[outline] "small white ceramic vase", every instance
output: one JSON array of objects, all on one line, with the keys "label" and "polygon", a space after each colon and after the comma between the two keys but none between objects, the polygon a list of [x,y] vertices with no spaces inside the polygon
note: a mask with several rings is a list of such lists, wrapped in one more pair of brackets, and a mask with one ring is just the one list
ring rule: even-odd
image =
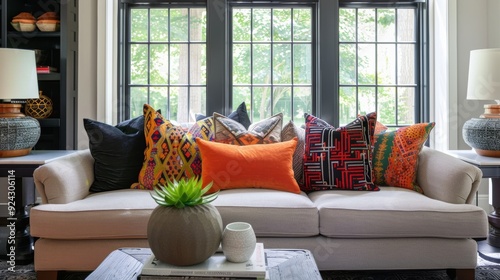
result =
[{"label": "small white ceramic vase", "polygon": [[231,262],[244,262],[248,261],[251,257],[255,249],[256,243],[256,237],[254,231],[252,227],[249,223],[241,222],[235,222],[227,225],[224,230],[222,236],[222,250],[227,260]]}]

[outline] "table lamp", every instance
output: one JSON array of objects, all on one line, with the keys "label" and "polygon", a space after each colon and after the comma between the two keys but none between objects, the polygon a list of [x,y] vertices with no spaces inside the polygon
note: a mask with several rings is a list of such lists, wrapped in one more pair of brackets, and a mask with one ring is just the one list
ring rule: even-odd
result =
[{"label": "table lamp", "polygon": [[495,157],[500,157],[500,48],[495,49],[484,49],[474,50],[470,52],[469,72],[467,94],[467,99],[472,100],[495,100],[497,104],[488,104],[484,105],[484,113],[478,118],[473,118],[465,122],[462,133],[465,142],[475,150],[477,154],[484,156]]},{"label": "table lamp", "polygon": [[0,157],[7,157],[22,156],[30,153],[31,149],[35,146],[40,136],[40,125],[37,119],[26,116],[21,112],[22,104],[18,103],[24,100],[39,97],[38,84],[36,69],[35,54],[34,50],[27,50],[8,48],[0,48],[0,149]]}]

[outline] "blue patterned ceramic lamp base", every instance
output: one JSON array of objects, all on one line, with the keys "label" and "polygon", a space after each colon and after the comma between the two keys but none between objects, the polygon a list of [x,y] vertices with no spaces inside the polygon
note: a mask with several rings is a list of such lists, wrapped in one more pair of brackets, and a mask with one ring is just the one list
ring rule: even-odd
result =
[{"label": "blue patterned ceramic lamp base", "polygon": [[492,157],[500,157],[500,118],[473,118],[465,122],[462,133],[464,141],[471,147],[480,155]]}]

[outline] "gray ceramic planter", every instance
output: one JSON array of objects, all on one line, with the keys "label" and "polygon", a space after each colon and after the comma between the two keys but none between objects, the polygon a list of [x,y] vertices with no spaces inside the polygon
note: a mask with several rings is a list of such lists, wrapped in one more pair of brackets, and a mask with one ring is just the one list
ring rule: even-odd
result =
[{"label": "gray ceramic planter", "polygon": [[181,208],[157,206],[151,214],[148,224],[147,231],[148,240],[150,247],[156,258],[163,262],[174,265],[183,266],[192,265],[203,262],[212,256],[216,251],[220,244],[223,230],[221,217],[217,209],[212,204],[205,204],[192,207]]}]

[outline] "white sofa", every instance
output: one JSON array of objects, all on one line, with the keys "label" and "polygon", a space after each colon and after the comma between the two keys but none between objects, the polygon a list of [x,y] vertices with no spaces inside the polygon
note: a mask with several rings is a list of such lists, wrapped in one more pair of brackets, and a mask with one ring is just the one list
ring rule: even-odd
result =
[{"label": "white sofa", "polygon": [[[472,203],[482,175],[478,168],[438,151],[424,147],[419,157],[418,182],[426,195],[405,189],[392,187],[383,187],[377,192],[353,191],[322,191],[296,194],[265,189],[224,190],[213,203],[218,209],[225,224],[235,221],[245,221],[251,223],[260,242],[264,242],[266,248],[304,248],[312,252],[320,270],[382,270],[405,269],[448,269],[451,274],[457,272],[458,279],[474,279],[474,271],[477,260],[477,245],[475,239],[484,239],[487,235],[488,222],[486,213]],[[121,247],[148,247],[146,228],[151,211],[157,206],[147,190],[128,189],[90,194],[88,190],[93,180],[93,158],[88,150],[83,150],[40,167],[34,173],[35,185],[44,203],[31,209],[31,234],[39,238],[35,243],[35,268],[40,278],[54,278],[58,271],[92,271],[112,251]]]}]

